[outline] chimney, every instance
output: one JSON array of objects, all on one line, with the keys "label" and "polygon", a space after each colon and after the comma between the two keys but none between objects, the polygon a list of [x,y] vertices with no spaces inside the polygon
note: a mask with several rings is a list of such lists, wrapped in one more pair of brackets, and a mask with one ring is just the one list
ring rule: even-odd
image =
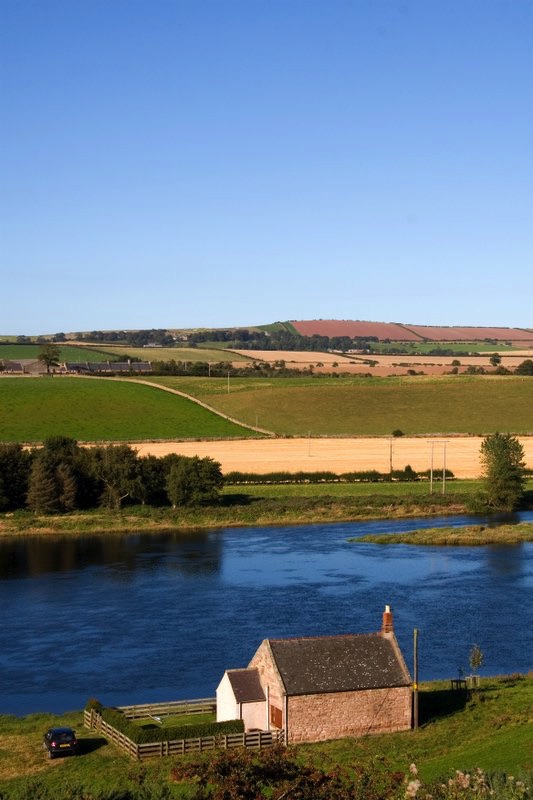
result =
[{"label": "chimney", "polygon": [[393,625],[393,616],[392,611],[390,605],[385,605],[385,609],[383,613],[382,622],[382,627],[381,632],[383,635],[393,633],[394,628]]}]

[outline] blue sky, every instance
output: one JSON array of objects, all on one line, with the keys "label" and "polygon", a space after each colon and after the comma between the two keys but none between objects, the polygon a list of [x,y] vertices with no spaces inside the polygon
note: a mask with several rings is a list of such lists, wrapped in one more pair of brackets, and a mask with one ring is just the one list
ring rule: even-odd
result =
[{"label": "blue sky", "polygon": [[523,0],[0,0],[0,262],[3,296],[0,333],[27,334],[90,329],[251,325],[289,319],[339,318],[434,324],[533,326],[533,2]]}]

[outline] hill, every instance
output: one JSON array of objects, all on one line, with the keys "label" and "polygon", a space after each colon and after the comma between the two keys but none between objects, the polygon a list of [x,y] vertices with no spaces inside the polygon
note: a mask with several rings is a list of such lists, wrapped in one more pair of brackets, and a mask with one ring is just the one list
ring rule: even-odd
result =
[{"label": "hill", "polygon": [[399,323],[346,320],[316,320],[298,321],[292,320],[290,324],[301,336],[319,336],[361,338],[375,338],[379,341],[404,342],[469,342],[484,341],[488,343],[506,342],[526,344],[533,343],[533,330],[501,327],[435,326]]}]

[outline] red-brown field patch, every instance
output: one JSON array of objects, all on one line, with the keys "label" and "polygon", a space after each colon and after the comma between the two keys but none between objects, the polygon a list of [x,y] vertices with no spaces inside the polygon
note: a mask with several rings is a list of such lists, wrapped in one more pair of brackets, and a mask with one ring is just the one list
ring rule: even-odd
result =
[{"label": "red-brown field patch", "polygon": [[380,340],[389,339],[396,341],[418,341],[422,338],[411,331],[409,326],[405,327],[397,323],[390,323],[363,321],[341,320],[309,320],[305,321],[291,321],[292,326],[302,335],[310,336],[314,334],[332,337],[337,336],[347,336],[351,338],[360,337],[376,337]]},{"label": "red-brown field patch", "polygon": [[533,341],[533,331],[514,328],[486,327],[469,327],[453,326],[449,327],[414,325],[407,325],[408,329],[418,336],[431,341],[447,342],[462,341],[468,342],[478,341],[482,341],[486,339],[493,339],[501,341],[522,342],[526,342]]}]

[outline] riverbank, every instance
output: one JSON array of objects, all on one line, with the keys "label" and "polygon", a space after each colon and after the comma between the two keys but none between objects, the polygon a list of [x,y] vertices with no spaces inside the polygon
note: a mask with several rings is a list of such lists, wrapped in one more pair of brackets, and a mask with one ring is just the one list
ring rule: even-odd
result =
[{"label": "riverbank", "polygon": [[514,525],[502,525],[494,526],[478,525],[459,527],[434,528],[404,532],[397,534],[368,535],[348,540],[354,543],[364,542],[383,545],[398,544],[404,544],[420,546],[472,546],[495,545],[513,545],[533,541],[533,523],[519,523]]},{"label": "riverbank", "polygon": [[413,517],[464,514],[467,510],[467,495],[457,492],[447,495],[435,495],[403,494],[405,487],[398,488],[392,487],[389,495],[349,495],[339,496],[322,494],[326,487],[322,487],[317,496],[308,496],[315,492],[314,487],[307,486],[308,495],[291,496],[283,494],[286,487],[278,486],[275,496],[262,496],[258,493],[239,490],[225,493],[219,505],[177,509],[142,506],[127,507],[118,512],[102,509],[97,509],[68,514],[38,515],[25,510],[0,516],[0,536],[103,533],[116,534],[135,532],[160,532],[228,527],[291,525],[352,521],[381,518],[397,519]]}]

